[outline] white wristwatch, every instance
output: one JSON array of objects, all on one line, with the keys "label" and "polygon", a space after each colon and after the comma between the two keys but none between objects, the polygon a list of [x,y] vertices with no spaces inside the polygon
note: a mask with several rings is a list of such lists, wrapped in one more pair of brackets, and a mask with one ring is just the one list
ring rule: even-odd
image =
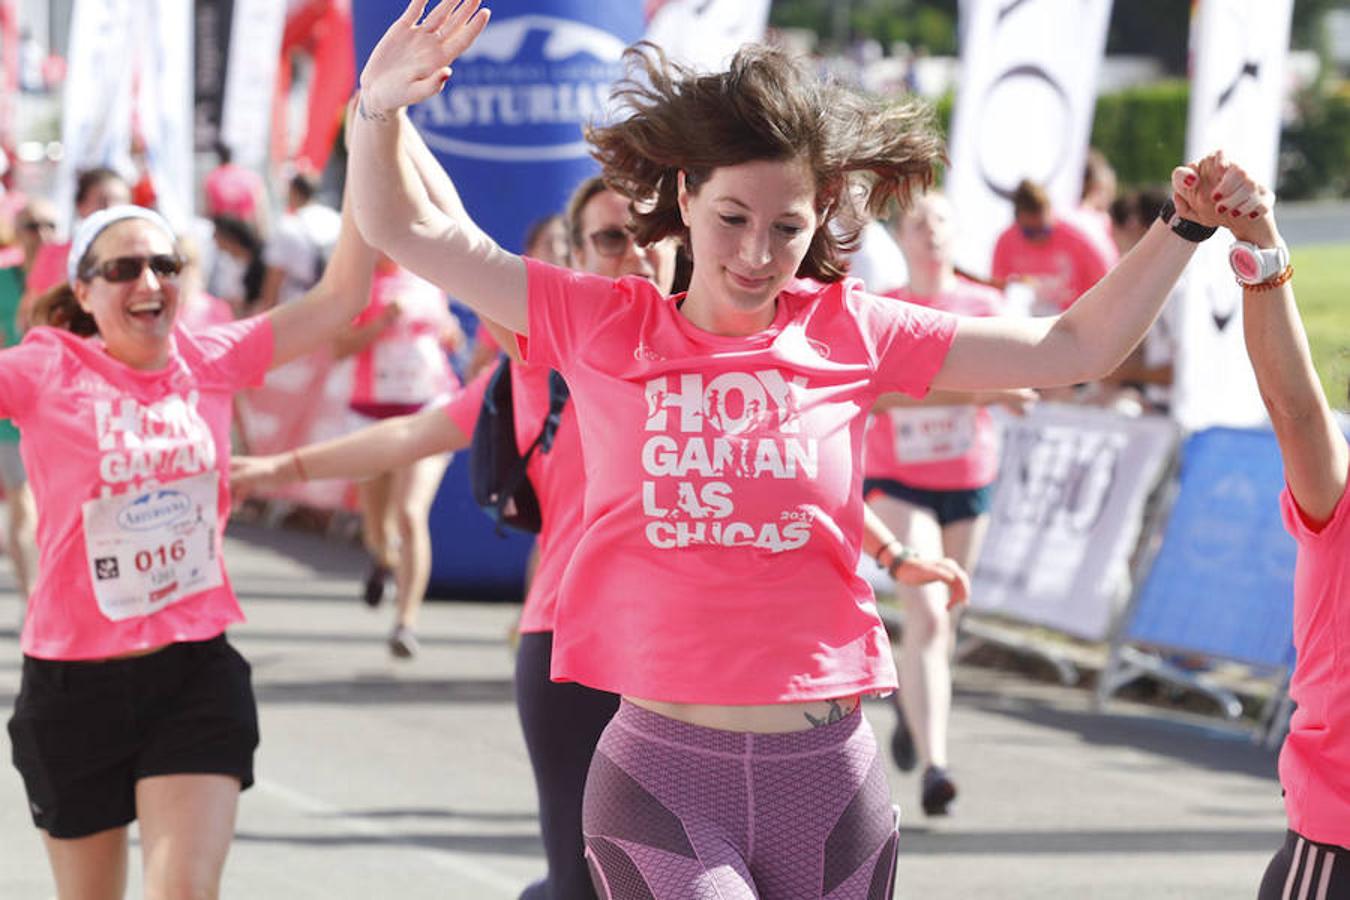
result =
[{"label": "white wristwatch", "polygon": [[1229,248],[1229,263],[1238,281],[1246,285],[1255,285],[1269,280],[1284,271],[1291,261],[1286,244],[1281,243],[1272,248],[1261,248],[1251,243],[1238,241]]}]

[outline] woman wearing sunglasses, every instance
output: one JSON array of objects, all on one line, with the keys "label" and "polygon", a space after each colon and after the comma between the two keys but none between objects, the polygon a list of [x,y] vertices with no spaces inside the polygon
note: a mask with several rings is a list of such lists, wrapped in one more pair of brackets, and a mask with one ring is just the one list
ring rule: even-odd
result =
[{"label": "woman wearing sunglasses", "polygon": [[11,417],[22,430],[22,450],[41,514],[37,536],[41,563],[21,641],[24,658],[20,691],[9,726],[14,762],[23,777],[34,823],[41,829],[60,898],[122,898],[126,886],[129,822],[139,820],[147,896],[216,896],[234,825],[239,792],[250,785],[258,721],[248,665],[228,643],[224,631],[243,617],[221,560],[222,535],[229,509],[227,482],[232,397],[238,389],[260,383],[267,370],[318,348],[357,313],[368,297],[373,258],[348,220],[324,278],[301,300],[256,317],[190,333],[178,324],[181,262],[169,224],[148,209],[120,205],[87,217],[75,233],[68,265],[69,285],[41,298],[39,321],[19,346],[0,351],[0,415]]},{"label": "woman wearing sunglasses", "polygon": [[[13,564],[15,579],[21,599],[25,601],[37,569],[37,554],[34,538],[36,511],[31,489],[19,450],[19,432],[9,420],[0,419],[0,485],[4,490],[7,511],[5,548]],[[16,218],[19,245],[23,253],[21,263],[0,270],[0,348],[18,344],[25,326],[22,320],[22,303],[29,275],[39,252],[54,241],[56,230],[55,212],[50,203],[40,198],[29,199]]]}]

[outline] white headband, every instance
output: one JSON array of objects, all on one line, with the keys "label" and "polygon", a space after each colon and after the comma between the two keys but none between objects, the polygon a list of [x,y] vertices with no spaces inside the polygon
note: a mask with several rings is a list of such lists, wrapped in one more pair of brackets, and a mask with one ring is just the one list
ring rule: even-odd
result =
[{"label": "white headband", "polygon": [[155,211],[139,206],[127,204],[110,207],[96,212],[81,221],[74,234],[67,262],[67,271],[68,281],[72,284],[77,280],[79,264],[97,237],[108,227],[122,221],[132,219],[142,219],[160,227],[172,241],[176,241],[176,236],[167,221]]}]

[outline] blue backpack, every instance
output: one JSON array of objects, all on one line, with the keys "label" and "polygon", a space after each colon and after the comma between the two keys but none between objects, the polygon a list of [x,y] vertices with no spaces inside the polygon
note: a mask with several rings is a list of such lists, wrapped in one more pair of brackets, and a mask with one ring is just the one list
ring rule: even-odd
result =
[{"label": "blue backpack", "polygon": [[469,470],[472,494],[476,503],[496,524],[499,535],[503,526],[529,533],[539,533],[542,521],[538,497],[527,475],[528,464],[535,452],[550,453],[570,391],[557,370],[550,370],[548,411],[539,433],[523,455],[519,450],[515,429],[512,387],[512,364],[504,359],[490,378],[474,431],[470,447]]}]

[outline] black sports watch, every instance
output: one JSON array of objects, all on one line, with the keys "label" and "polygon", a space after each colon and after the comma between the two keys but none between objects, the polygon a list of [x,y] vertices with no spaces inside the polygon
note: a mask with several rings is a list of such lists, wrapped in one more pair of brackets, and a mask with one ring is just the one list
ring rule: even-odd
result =
[{"label": "black sports watch", "polygon": [[1178,216],[1174,202],[1170,196],[1159,210],[1159,218],[1179,236],[1186,240],[1197,243],[1202,242],[1212,236],[1218,229],[1214,226],[1206,226],[1191,220]]}]

